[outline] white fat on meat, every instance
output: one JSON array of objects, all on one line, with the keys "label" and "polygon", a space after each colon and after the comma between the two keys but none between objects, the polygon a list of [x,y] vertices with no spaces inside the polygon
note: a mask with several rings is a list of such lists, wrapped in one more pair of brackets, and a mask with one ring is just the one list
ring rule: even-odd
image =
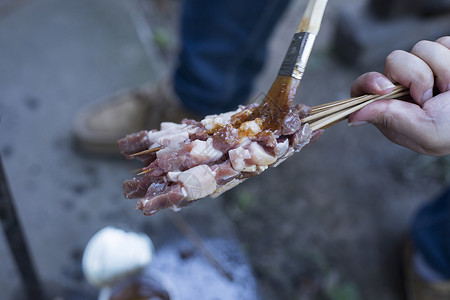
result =
[{"label": "white fat on meat", "polygon": [[250,145],[252,141],[251,140],[249,137],[245,136],[241,138],[239,143],[241,147],[245,148],[249,145]]},{"label": "white fat on meat", "polygon": [[179,181],[178,180],[178,176],[183,172],[175,171],[173,172],[169,172],[167,173],[167,177],[168,181],[175,182]]},{"label": "white fat on meat", "polygon": [[184,124],[178,124],[170,122],[162,122],[160,131],[149,131],[147,135],[148,135],[149,140],[152,147],[162,146],[167,147],[173,147],[179,144],[185,142],[189,138],[189,134],[188,130],[186,130],[188,126]]},{"label": "white fat on meat", "polygon": [[231,117],[232,116],[238,112],[242,110],[242,108],[237,109],[239,110],[219,114],[217,115],[209,115],[204,118],[201,122],[202,124],[208,131],[213,129],[216,127],[222,127],[230,123]]},{"label": "white fat on meat", "polygon": [[173,151],[174,150],[168,147],[165,147],[156,152],[157,159],[161,159],[162,160],[166,157],[171,155]]},{"label": "white fat on meat", "polygon": [[277,145],[275,147],[274,152],[277,158],[279,158],[284,155],[285,155],[288,150],[289,146],[289,140],[287,139],[283,142],[277,143]]},{"label": "white fat on meat", "polygon": [[209,138],[205,141],[198,140],[194,140],[191,144],[193,146],[191,150],[190,149],[190,154],[194,159],[198,159],[206,163],[215,161],[221,158],[223,154],[222,152],[218,150],[213,147],[213,142],[212,138]]},{"label": "white fat on meat", "polygon": [[185,190],[187,194],[186,199],[189,200],[193,200],[205,197],[212,193],[216,190],[217,186],[215,178],[215,173],[206,165],[199,165],[181,173],[178,176],[178,182],[182,185]]},{"label": "white fat on meat", "polygon": [[255,165],[249,165],[248,167],[248,165],[241,171],[244,172],[248,172],[252,173],[257,172],[257,166]]},{"label": "white fat on meat", "polygon": [[162,122],[160,125],[160,131],[177,131],[185,128],[189,125],[184,124],[180,124],[172,122]]},{"label": "white fat on meat", "polygon": [[256,171],[260,173],[261,173],[269,168],[268,167],[267,165],[265,166],[257,166],[257,170]]},{"label": "white fat on meat", "polygon": [[301,140],[295,146],[296,153],[297,152],[299,151],[306,145],[311,141],[312,133],[311,126],[310,128],[309,124],[305,124],[302,129],[301,136]]},{"label": "white fat on meat", "polygon": [[240,146],[234,149],[228,151],[230,161],[233,168],[237,171],[243,171],[246,167],[246,165],[245,160],[251,158],[250,152],[242,147],[243,146]]},{"label": "white fat on meat", "polygon": [[248,164],[260,166],[266,166],[271,164],[275,162],[276,161],[276,157],[271,155],[267,153],[263,147],[256,142],[252,142],[247,148],[249,152],[251,157],[245,161]]},{"label": "white fat on meat", "polygon": [[241,124],[239,128],[239,133],[241,133],[245,136],[255,136],[260,132],[262,131],[261,124],[262,126],[262,120],[258,118],[257,118],[254,120],[248,121]]},{"label": "white fat on meat", "polygon": [[160,137],[157,141],[157,145],[158,144],[165,147],[174,147],[184,142],[189,139],[189,133],[184,130],[180,130],[182,131],[175,132],[169,135],[164,136]]}]

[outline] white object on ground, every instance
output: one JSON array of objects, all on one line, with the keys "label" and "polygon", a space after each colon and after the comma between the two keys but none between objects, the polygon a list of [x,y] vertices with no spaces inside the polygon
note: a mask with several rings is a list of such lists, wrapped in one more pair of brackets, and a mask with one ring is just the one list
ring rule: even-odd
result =
[{"label": "white object on ground", "polygon": [[82,261],[82,266],[83,272],[88,282],[96,287],[101,287],[109,285],[122,278],[139,271],[149,265],[154,256],[154,247],[152,241],[147,235],[140,233],[130,232],[111,227],[105,227],[96,233],[89,241],[84,251]]}]

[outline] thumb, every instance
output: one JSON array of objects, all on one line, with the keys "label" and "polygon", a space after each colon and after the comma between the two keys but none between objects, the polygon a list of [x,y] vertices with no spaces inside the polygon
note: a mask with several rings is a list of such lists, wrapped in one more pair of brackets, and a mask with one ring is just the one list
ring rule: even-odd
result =
[{"label": "thumb", "polygon": [[425,137],[429,135],[428,133],[432,125],[427,122],[428,118],[424,110],[418,104],[397,100],[379,100],[350,115],[348,120],[350,128],[369,123],[375,125],[387,138],[396,143],[403,146],[418,152],[425,153],[423,146],[427,144]]},{"label": "thumb", "polygon": [[375,125],[380,125],[397,131],[401,131],[411,129],[410,126],[415,124],[419,117],[423,116],[424,112],[421,107],[414,103],[392,99],[386,99],[384,100],[380,100],[370,104],[358,111],[350,115],[348,119],[349,126],[352,127],[368,123],[371,123]]}]

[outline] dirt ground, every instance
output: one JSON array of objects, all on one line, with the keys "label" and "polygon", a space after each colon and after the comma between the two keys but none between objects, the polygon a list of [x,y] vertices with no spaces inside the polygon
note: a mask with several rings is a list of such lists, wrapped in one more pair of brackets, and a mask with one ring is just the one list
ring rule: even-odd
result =
[{"label": "dirt ground", "polygon": [[[435,158],[419,155],[389,142],[372,125],[350,128],[343,122],[326,130],[321,138],[279,166],[249,180],[217,199],[205,199],[181,211],[181,215],[194,225],[203,239],[238,237],[239,247],[243,249],[259,287],[261,299],[402,300],[401,251],[411,217],[420,205],[438,193],[449,182],[450,162],[445,158]],[[80,267],[82,250],[89,237],[105,224],[115,224],[148,232],[157,247],[167,247],[182,237],[162,213],[149,218],[133,211],[133,205],[122,197],[121,184],[134,165],[122,160],[100,159],[80,154],[73,149],[69,135],[73,113],[85,103],[114,91],[158,78],[145,67],[143,50],[135,47],[125,18],[102,0],[94,1],[91,8],[87,1],[70,2],[70,9],[58,8],[64,14],[48,17],[45,13],[50,6],[63,6],[62,2],[48,0],[23,8],[21,19],[7,18],[0,28],[0,39],[18,43],[6,48],[8,59],[0,60],[0,66],[8,66],[8,70],[0,68],[0,112],[7,112],[2,116],[0,148],[38,268],[44,277],[60,280],[62,284],[81,290],[87,289]],[[351,84],[363,71],[382,70],[383,60],[367,69],[354,65],[343,65],[335,58],[332,43],[340,8],[364,1],[336,0],[329,3],[321,30],[299,89],[297,100],[311,106],[348,97]],[[180,7],[179,0],[139,0],[151,29],[157,52],[146,54],[163,57],[160,68],[170,68],[177,46],[177,19]],[[264,70],[255,85],[252,97],[264,94],[277,74],[279,66],[305,6],[305,1],[296,0],[284,16],[270,41],[270,55]],[[18,278],[9,278],[15,269],[10,260],[3,260],[0,275],[0,288],[14,294],[9,285],[17,284]],[[35,40],[28,34],[41,27],[56,30]],[[87,45],[78,45],[77,26],[96,35],[84,37]],[[119,22],[126,24],[108,40],[109,29]],[[73,12],[79,11],[88,19],[81,26]],[[10,257],[4,240],[0,245],[0,255]],[[48,51],[45,45],[55,43],[53,34],[63,41]],[[17,28],[17,39],[10,38],[9,28]],[[36,49],[33,55],[10,49]],[[105,26],[89,27],[90,22],[100,22]],[[28,20],[32,26],[22,27],[22,20]],[[26,18],[38,15],[38,23]],[[105,19],[97,20],[99,11]],[[141,21],[138,31],[145,25]]]}]

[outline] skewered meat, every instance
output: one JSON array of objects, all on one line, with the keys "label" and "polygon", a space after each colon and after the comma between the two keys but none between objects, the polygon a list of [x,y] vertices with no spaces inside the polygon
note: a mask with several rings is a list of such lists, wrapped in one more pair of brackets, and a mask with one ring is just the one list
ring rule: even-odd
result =
[{"label": "skewered meat", "polygon": [[[184,120],[181,124],[169,123],[162,123],[159,131],[150,130],[145,138],[145,132],[129,135],[119,141],[119,148],[126,157],[135,157],[142,160],[145,166],[140,174],[144,176],[125,181],[124,188],[126,198],[139,198],[137,207],[148,216],[168,207],[177,209],[208,195],[215,197],[239,184],[248,178],[259,174],[271,166],[276,166],[320,135],[321,130],[313,132],[308,124],[302,124],[301,120],[308,115],[310,108],[304,105],[292,105],[302,75],[320,25],[326,1],[310,1],[300,24],[284,59],[278,75],[261,104],[252,104],[241,106],[235,111],[205,117],[202,121]],[[148,151],[133,153],[134,150],[145,148],[148,144]]]},{"label": "skewered meat", "polygon": [[124,193],[126,198],[138,200],[137,208],[142,210],[145,215],[150,215],[166,208],[177,209],[209,195],[216,197],[252,176],[258,175],[269,167],[277,165],[309,143],[314,134],[308,124],[302,124],[300,120],[308,114],[309,107],[297,104],[288,108],[274,105],[268,101],[259,105],[255,104],[240,107],[235,111],[205,117],[202,121],[184,120],[179,124],[163,122],[160,130],[143,131],[129,135],[118,141],[120,150],[125,156],[140,159],[145,165],[142,175],[124,182]]}]

